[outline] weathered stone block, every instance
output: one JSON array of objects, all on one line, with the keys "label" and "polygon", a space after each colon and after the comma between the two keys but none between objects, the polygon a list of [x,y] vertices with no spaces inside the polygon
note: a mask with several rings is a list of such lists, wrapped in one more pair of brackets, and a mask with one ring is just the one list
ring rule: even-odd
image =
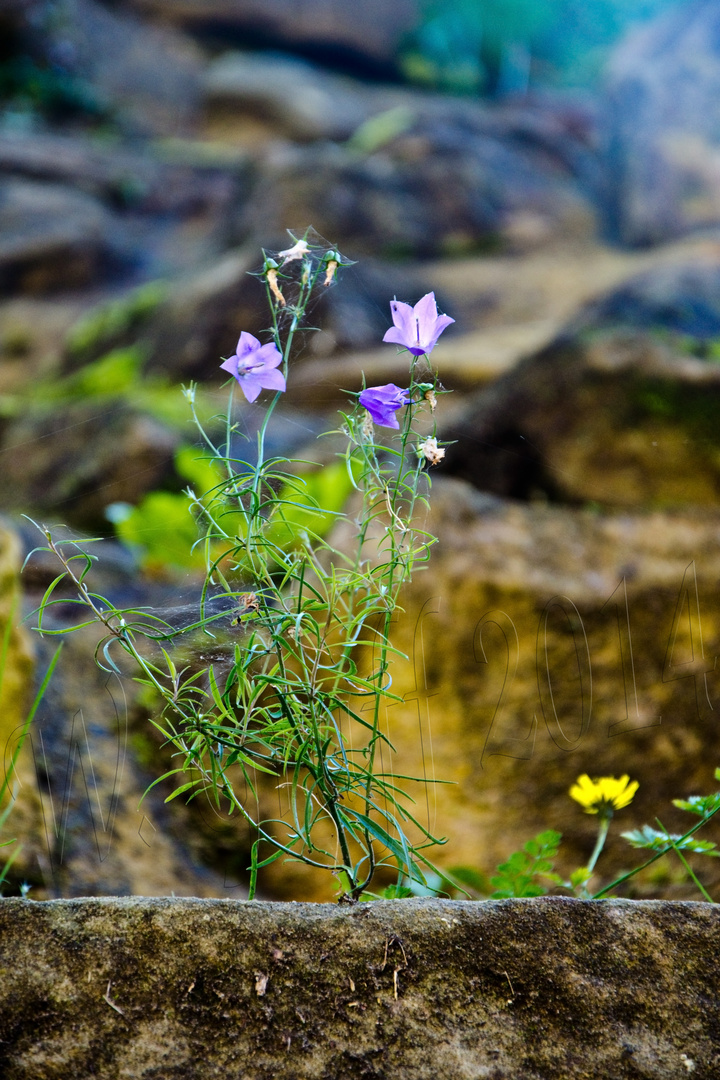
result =
[{"label": "weathered stone block", "polygon": [[338,906],[138,898],[44,902],[0,901],[0,1069],[5,1080],[161,1077],[165,1080],[353,1080],[370,1077],[406,1080],[577,1080],[602,1077],[674,1080],[689,1075],[716,1077],[720,1055],[720,1003],[713,989],[720,960],[720,909],[701,903],[586,902],[560,899],[478,903],[417,900]]}]

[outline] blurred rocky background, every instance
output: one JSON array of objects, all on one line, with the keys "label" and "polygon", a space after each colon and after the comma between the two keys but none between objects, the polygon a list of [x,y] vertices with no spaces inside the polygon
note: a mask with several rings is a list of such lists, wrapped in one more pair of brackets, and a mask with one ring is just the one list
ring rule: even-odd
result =
[{"label": "blurred rocky background", "polygon": [[[545,827],[565,833],[564,870],[588,860],[594,825],[566,796],[577,774],[631,776],[641,782],[634,804],[619,816],[597,883],[636,862],[617,832],[660,818],[670,828],[685,824],[670,799],[713,790],[720,705],[720,423],[720,4],[715,0],[403,0],[350,4],[335,0],[0,0],[0,487],[3,617],[7,624],[23,558],[42,538],[21,514],[105,539],[95,582],[117,602],[178,611],[198,599],[197,568],[184,561],[187,521],[168,509],[190,479],[196,435],[178,384],[198,379],[200,413],[210,421],[219,399],[218,360],[232,353],[240,330],[261,334],[268,318],[257,277],[261,248],[280,249],[309,226],[354,262],[311,314],[319,332],[301,336],[272,452],[303,454],[351,389],[403,379],[404,359],[382,342],[392,296],[412,302],[431,289],[456,322],[432,353],[449,394],[438,412],[440,436],[453,443],[434,477],[431,528],[441,537],[429,567],[409,588],[397,642],[410,658],[394,674],[405,700],[386,717],[402,771],[453,782],[417,796],[426,820],[448,840],[437,861],[474,869],[480,892],[497,862]],[[243,895],[252,838],[217,817],[209,805],[165,804],[163,786],[141,795],[166,764],[136,687],[100,676],[91,633],[69,638],[17,768],[12,834],[24,845],[5,890],[31,884],[34,895]],[[37,685],[56,643],[22,628],[9,638],[2,739],[6,767],[24,714],[20,691],[34,654]],[[266,898],[330,899],[332,889],[302,869],[275,862],[260,884]],[[691,896],[683,868],[664,859],[632,895]],[[32,610],[58,571],[48,556],[34,555],[23,573],[26,611]],[[698,872],[716,899],[720,878],[708,859]],[[252,434],[261,411],[239,404],[239,422]],[[53,627],[71,624],[77,611],[59,605]]]}]

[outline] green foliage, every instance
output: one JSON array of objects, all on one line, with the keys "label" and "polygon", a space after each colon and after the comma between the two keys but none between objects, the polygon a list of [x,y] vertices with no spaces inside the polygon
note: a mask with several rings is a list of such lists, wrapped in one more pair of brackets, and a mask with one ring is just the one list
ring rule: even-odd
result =
[{"label": "green foliage", "polygon": [[383,889],[381,895],[383,899],[404,899],[411,898],[414,894],[413,890],[407,886],[397,885],[391,885]]},{"label": "green foliage", "polygon": [[[147,494],[136,507],[121,503],[108,507],[108,516],[113,523],[118,538],[134,551],[141,565],[146,569],[174,568],[188,570],[199,570],[205,565],[206,553],[198,543],[200,535],[193,501],[187,492],[154,491]],[[199,454],[197,448],[186,446],[179,448],[175,455],[175,467],[177,474],[204,491],[214,488],[223,480],[217,463]]]},{"label": "green foliage", "polygon": [[[140,345],[137,344],[115,349],[82,368],[75,374],[68,377],[60,386],[48,388],[54,401],[64,396],[71,399],[84,399],[102,397],[123,399],[133,408],[144,411],[171,427],[181,428],[184,432],[187,427],[187,410],[174,387],[170,386],[164,379],[144,376],[142,370],[145,359],[145,349]],[[185,475],[181,467],[180,475]]]},{"label": "green foliage", "polygon": [[425,0],[420,23],[408,37],[400,56],[401,69],[411,81],[458,92],[500,93],[526,90],[529,83],[560,82],[587,85],[596,79],[609,46],[621,35],[629,24],[649,17],[670,4],[673,0],[457,0],[452,4],[444,4],[437,0]]},{"label": "green foliage", "polygon": [[54,409],[60,404],[92,399],[113,398],[137,401],[138,391],[142,392],[142,381],[141,370],[144,359],[144,352],[137,344],[112,350],[63,378],[55,378],[35,383],[29,393],[11,398],[9,404],[14,416],[32,409]]},{"label": "green foliage", "polygon": [[156,747],[146,733],[141,731],[134,731],[129,738],[129,743],[132,749],[133,755],[138,764],[144,768],[151,768],[154,762],[157,752]]},{"label": "green foliage", "polygon": [[66,347],[70,356],[80,358],[95,353],[142,324],[167,297],[167,286],[162,282],[158,281],[145,284],[121,299],[100,305],[76,322],[67,334]]},{"label": "green foliage", "polygon": [[509,45],[521,44],[527,48],[536,40],[540,31],[548,28],[554,21],[553,4],[548,0],[458,0],[450,5],[432,1],[426,5],[423,21],[415,33],[414,41],[401,57],[403,71],[411,80],[456,91],[494,90],[499,80],[503,54]]},{"label": "green foliage", "polygon": [[25,110],[30,109],[54,119],[61,116],[74,115],[101,117],[106,114],[106,110],[89,83],[47,65],[42,65],[27,55],[14,55],[0,63],[0,99],[7,107]]},{"label": "green foliage", "polygon": [[521,850],[513,853],[507,861],[497,866],[497,874],[491,878],[491,884],[496,888],[492,895],[492,899],[501,899],[521,897],[533,897],[546,894],[547,890],[537,879],[553,874],[553,860],[557,856],[562,835],[550,829],[536,835],[534,839],[526,843]]},{"label": "green foliage", "polygon": [[92,363],[85,366],[78,373],[67,380],[65,390],[69,396],[82,398],[102,396],[121,396],[132,390],[138,379],[143,359],[143,352],[137,345],[113,350]]},{"label": "green foliage", "polygon": [[702,391],[702,386],[680,385],[656,378],[637,379],[629,399],[634,398],[635,407],[655,417],[668,420],[683,426],[692,438],[716,446],[720,443],[720,433],[717,422],[717,413],[710,396]]},{"label": "green foliage", "polygon": [[[412,888],[401,884],[393,884],[385,887],[379,893],[369,892],[363,892],[358,899],[365,902],[369,902],[386,899],[391,900],[412,898],[413,896],[417,895]],[[349,883],[345,875],[345,880],[341,882],[340,887],[341,894],[347,894]]]},{"label": "green foliage", "polygon": [[415,120],[416,113],[406,105],[400,105],[392,108],[372,117],[360,124],[346,144],[347,149],[361,156],[370,155],[409,129]]},{"label": "green foliage", "polygon": [[[684,800],[680,799],[673,800],[673,805],[679,808],[704,818],[709,818],[720,809],[720,793],[707,796],[691,796]],[[716,778],[720,779],[717,775],[716,771]]]},{"label": "green foliage", "polygon": [[568,882],[563,884],[574,892],[578,891],[583,892],[592,875],[592,870],[586,866],[578,868],[572,872]]},{"label": "green foliage", "polygon": [[675,352],[705,360],[714,363],[720,362],[720,340],[681,332],[660,326],[652,326],[648,328],[650,334]]},{"label": "green foliage", "polygon": [[[153,491],[147,494],[135,508],[123,503],[113,504],[108,510],[108,516],[114,524],[117,537],[135,552],[141,565],[147,569],[173,568],[196,570],[205,565],[206,551],[198,542],[200,537],[197,519],[198,504],[188,492]],[[277,548],[284,553],[309,545],[326,535],[338,518],[353,488],[359,466],[340,461],[288,480],[278,492],[275,505],[263,529],[269,548]],[[196,492],[210,492],[222,485],[223,479],[217,460],[201,454],[195,447],[184,446],[175,453],[175,468],[178,475],[189,481]]]},{"label": "green foliage", "polygon": [[356,484],[362,468],[357,459],[341,460],[308,473],[304,473],[284,484],[278,493],[275,507],[270,516],[264,532],[268,542],[279,547],[285,552],[306,546],[313,541],[325,537],[336,521]]},{"label": "green foliage", "polygon": [[214,489],[222,481],[223,477],[217,461],[198,451],[197,447],[183,446],[175,454],[175,466],[177,473],[199,491],[208,492]]},{"label": "green foliage", "polygon": [[[146,349],[141,343],[111,349],[63,378],[54,378],[34,383],[31,390],[17,395],[0,396],[0,415],[15,416],[37,409],[45,410],[57,408],[57,404],[96,399],[114,399],[124,402],[133,409],[145,412],[170,427],[187,431],[187,407],[177,392],[164,378],[144,375],[143,368],[146,357]],[[198,415],[207,423],[216,412],[211,394],[198,393],[196,404]]]},{"label": "green foliage", "polygon": [[113,522],[118,538],[134,551],[144,569],[157,569],[169,567],[200,570],[204,564],[204,552],[196,546],[199,536],[197,522],[191,511],[191,503],[187,495],[161,491],[154,491],[147,494],[135,508],[122,504],[115,504],[109,510],[108,515]]},{"label": "green foliage", "polygon": [[402,874],[396,883],[386,887],[378,893],[366,893],[361,896],[361,900],[396,899],[404,899],[414,897],[445,897],[453,899],[481,899],[487,897],[491,890],[490,884],[485,875],[471,867],[459,866],[444,870],[424,870],[422,881],[411,881]]},{"label": "green foliage", "polygon": [[478,899],[488,896],[491,892],[491,884],[486,875],[472,867],[462,866],[453,866],[443,873],[443,890],[452,898],[460,899],[468,897]]},{"label": "green foliage", "polygon": [[621,836],[636,848],[667,852],[670,848],[715,856],[720,856],[720,852],[714,850],[716,846],[715,842],[696,840],[695,838],[656,830],[650,826],[645,825],[640,828],[622,833]]},{"label": "green foliage", "polygon": [[[697,887],[705,900],[712,903],[712,899],[698,879],[683,853],[699,854],[716,857],[719,853],[714,842],[694,840],[695,834],[710,822],[720,810],[720,792],[707,796],[694,796],[684,799],[673,800],[675,806],[699,817],[699,821],[682,834],[670,833],[657,818],[660,831],[646,825],[639,829],[621,834],[633,847],[649,850],[654,853],[644,863],[618,878],[595,896],[604,896],[617,886],[629,880],[667,854],[675,853],[687,875]],[[720,767],[714,773],[714,778],[720,782]]]}]

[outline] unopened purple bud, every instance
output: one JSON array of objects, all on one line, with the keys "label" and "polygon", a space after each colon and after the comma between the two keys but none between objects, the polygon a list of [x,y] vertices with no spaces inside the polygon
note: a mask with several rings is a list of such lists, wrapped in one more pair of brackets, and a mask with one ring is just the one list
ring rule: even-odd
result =
[{"label": "unopened purple bud", "polygon": [[409,391],[398,387],[394,384],[387,384],[382,386],[367,388],[359,394],[359,401],[367,410],[375,423],[399,430],[399,423],[395,414],[400,408],[409,403],[410,399]]}]

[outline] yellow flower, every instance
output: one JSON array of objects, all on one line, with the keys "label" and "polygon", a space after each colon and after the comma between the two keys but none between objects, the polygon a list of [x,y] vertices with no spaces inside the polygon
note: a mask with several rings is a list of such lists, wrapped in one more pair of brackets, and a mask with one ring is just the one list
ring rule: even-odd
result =
[{"label": "yellow flower", "polygon": [[602,777],[591,780],[587,774],[582,774],[569,791],[569,795],[584,807],[586,813],[594,814],[598,813],[608,817],[615,811],[628,805],[632,800],[639,786],[637,781],[630,782],[629,776],[625,775],[619,779],[612,777]]}]

